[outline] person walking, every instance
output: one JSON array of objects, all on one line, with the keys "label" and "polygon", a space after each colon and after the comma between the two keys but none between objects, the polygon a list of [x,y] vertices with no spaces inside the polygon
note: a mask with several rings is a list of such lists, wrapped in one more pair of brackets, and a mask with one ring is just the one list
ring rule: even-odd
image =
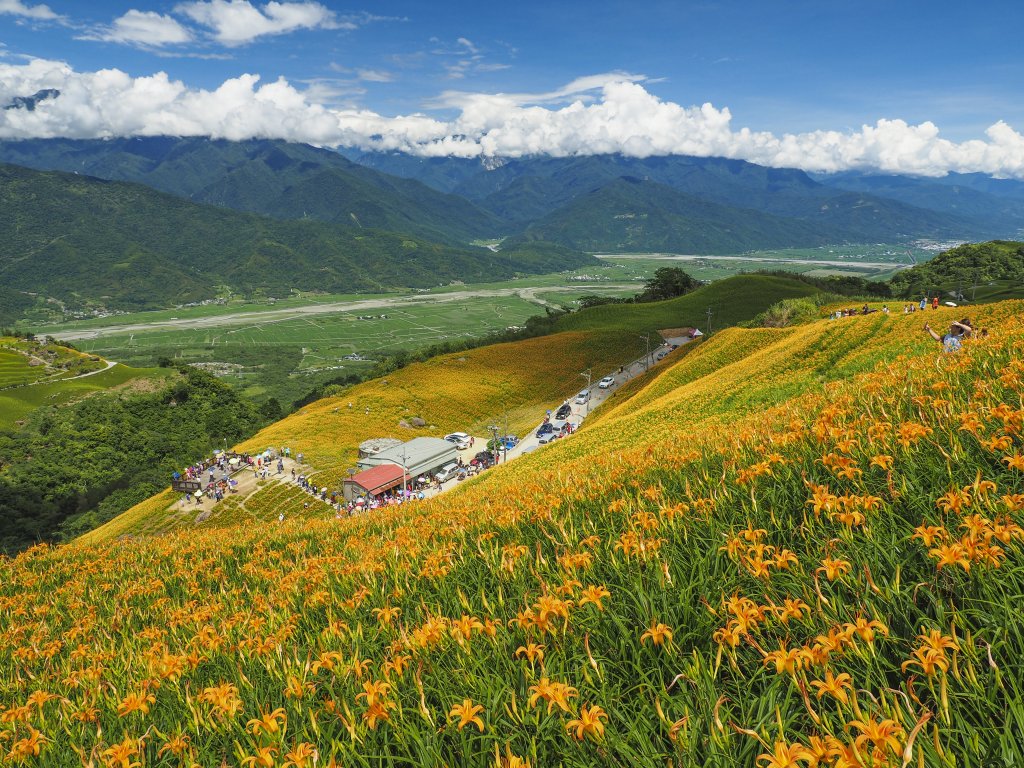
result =
[{"label": "person walking", "polygon": [[932,308],[933,310],[937,310],[939,306],[939,299],[938,295],[937,295],[933,297],[932,302]]}]

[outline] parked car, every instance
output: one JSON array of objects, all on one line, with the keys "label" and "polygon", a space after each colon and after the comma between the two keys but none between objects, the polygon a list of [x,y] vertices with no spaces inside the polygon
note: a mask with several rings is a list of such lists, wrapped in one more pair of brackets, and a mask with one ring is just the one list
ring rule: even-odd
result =
[{"label": "parked car", "polygon": [[470,463],[473,466],[480,468],[488,468],[494,464],[494,455],[489,451],[482,451],[477,453]]},{"label": "parked car", "polygon": [[575,403],[579,405],[583,405],[587,403],[591,397],[591,393],[589,389],[585,389],[578,394],[575,399]]},{"label": "parked car", "polygon": [[571,429],[571,424],[566,420],[555,420],[550,423],[552,428],[552,432],[556,437],[560,437],[570,433]]},{"label": "parked car", "polygon": [[552,442],[560,437],[560,433],[552,431],[546,433],[539,438],[538,442],[543,445]]},{"label": "parked car", "polygon": [[566,402],[558,408],[555,414],[555,419],[565,419],[570,415],[572,411],[572,407],[570,403]]},{"label": "parked car", "polygon": [[666,355],[667,353],[664,351],[660,351],[654,358],[658,361],[662,360]]},{"label": "parked car", "polygon": [[607,389],[615,383],[615,378],[609,375],[601,379],[598,385],[600,389]]},{"label": "parked car", "polygon": [[550,422],[546,422],[539,427],[535,435],[538,438],[550,433],[553,431],[553,427]]},{"label": "parked car", "polygon": [[471,439],[467,433],[459,432],[446,434],[443,439],[456,445],[459,450],[464,450],[470,447]]},{"label": "parked car", "polygon": [[435,477],[440,484],[454,478],[458,475],[460,469],[458,463],[452,462],[441,467],[436,473]]}]

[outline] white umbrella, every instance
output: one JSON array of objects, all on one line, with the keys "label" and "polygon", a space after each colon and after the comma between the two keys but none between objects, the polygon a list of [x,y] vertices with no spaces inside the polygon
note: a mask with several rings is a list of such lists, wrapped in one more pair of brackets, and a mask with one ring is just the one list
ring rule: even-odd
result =
[{"label": "white umbrella", "polygon": [[237,465],[240,461],[238,457],[232,457],[229,461],[228,463],[232,465]]}]

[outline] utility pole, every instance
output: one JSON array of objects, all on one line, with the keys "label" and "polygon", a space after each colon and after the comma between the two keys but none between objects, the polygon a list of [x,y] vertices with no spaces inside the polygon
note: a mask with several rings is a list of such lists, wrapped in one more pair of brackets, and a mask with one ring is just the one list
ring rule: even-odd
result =
[{"label": "utility pole", "polygon": [[648,334],[643,334],[638,337],[644,341],[646,346],[646,350],[644,360],[645,373],[649,370],[650,347],[650,338]]},{"label": "utility pole", "polygon": [[408,499],[407,476],[408,469],[407,464],[407,456],[405,444],[403,442],[402,461],[403,475],[402,498],[403,502]]},{"label": "utility pole", "polygon": [[707,324],[707,336],[711,336],[711,328],[712,318],[713,312],[711,307],[706,308]]},{"label": "utility pole", "polygon": [[588,368],[586,371],[579,374],[581,377],[585,377],[587,384],[587,390],[588,396],[585,405],[586,410],[585,417],[589,415],[589,404],[591,395],[590,391],[591,387],[592,369]]},{"label": "utility pole", "polygon": [[488,426],[488,431],[491,432],[493,440],[493,446],[491,450],[492,455],[497,459],[498,456],[501,449],[499,442],[499,435],[500,429],[498,425],[492,424]]}]

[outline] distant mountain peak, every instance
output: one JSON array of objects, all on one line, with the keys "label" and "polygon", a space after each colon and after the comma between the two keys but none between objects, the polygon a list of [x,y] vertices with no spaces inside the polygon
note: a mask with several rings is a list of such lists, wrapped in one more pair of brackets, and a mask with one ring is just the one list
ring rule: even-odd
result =
[{"label": "distant mountain peak", "polygon": [[482,156],[480,162],[485,171],[491,171],[499,169],[508,163],[507,158],[496,156]]},{"label": "distant mountain peak", "polygon": [[30,96],[15,96],[8,104],[3,107],[4,110],[19,109],[24,109],[28,111],[35,111],[36,105],[40,102],[49,99],[55,99],[61,95],[61,91],[57,89],[43,89]]}]

